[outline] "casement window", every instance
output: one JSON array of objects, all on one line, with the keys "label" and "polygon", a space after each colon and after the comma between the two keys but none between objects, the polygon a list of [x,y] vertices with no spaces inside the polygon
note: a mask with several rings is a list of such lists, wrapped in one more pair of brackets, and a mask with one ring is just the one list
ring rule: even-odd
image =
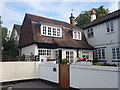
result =
[{"label": "casement window", "polygon": [[110,21],[106,23],[107,32],[113,32],[114,30],[113,21]]},{"label": "casement window", "polygon": [[112,58],[115,59],[120,59],[120,48],[112,48]]},{"label": "casement window", "polygon": [[57,36],[60,36],[60,29],[57,29]]},{"label": "casement window", "polygon": [[43,34],[46,35],[46,30],[47,32],[46,27],[46,26],[43,26]]},{"label": "casement window", "polygon": [[58,37],[62,37],[62,32],[61,28],[59,28],[48,26],[42,25],[41,28],[41,35],[47,36]]},{"label": "casement window", "polygon": [[66,58],[68,61],[68,63],[73,63],[73,57],[74,59],[73,55],[73,51],[66,51]]},{"label": "casement window", "polygon": [[45,49],[41,49],[39,50],[38,51],[38,55],[42,55],[51,56],[51,50]]},{"label": "casement window", "polygon": [[93,28],[89,28],[87,31],[87,34],[88,38],[95,36],[94,35]]},{"label": "casement window", "polygon": [[81,32],[77,31],[73,31],[73,39],[81,40]]},{"label": "casement window", "polygon": [[89,58],[89,55],[82,55],[82,57],[85,57]]},{"label": "casement window", "polygon": [[59,50],[56,50],[55,53],[55,57],[58,58],[59,56]]},{"label": "casement window", "polygon": [[48,35],[51,35],[51,27],[48,27]]},{"label": "casement window", "polygon": [[100,59],[105,59],[106,55],[105,57],[105,49],[103,48],[99,49],[96,49],[94,53],[95,53],[95,58]]},{"label": "casement window", "polygon": [[56,36],[56,28],[53,28],[53,36]]}]

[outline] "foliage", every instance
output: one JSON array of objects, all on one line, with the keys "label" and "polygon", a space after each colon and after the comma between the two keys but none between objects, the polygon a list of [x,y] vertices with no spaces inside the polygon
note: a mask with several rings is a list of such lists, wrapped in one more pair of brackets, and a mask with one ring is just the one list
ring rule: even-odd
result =
[{"label": "foliage", "polygon": [[64,60],[63,58],[61,64],[67,64],[68,62],[68,60],[64,58]]},{"label": "foliage", "polygon": [[97,63],[98,61],[98,59],[97,58],[93,58],[93,63]]},{"label": "foliage", "polygon": [[118,66],[116,64],[112,64],[106,63],[93,63],[93,65],[102,66]]},{"label": "foliage", "polygon": [[[91,18],[90,20],[91,16],[91,10],[87,11],[81,11],[83,12],[78,15],[80,16],[77,16],[77,18],[75,20],[77,24],[75,25],[82,28],[83,27],[91,22]],[[95,8],[96,13],[96,17],[99,18],[104,16],[108,14],[109,12],[109,10],[105,8],[103,7],[105,6],[100,6],[99,8]]]},{"label": "foliage", "polygon": [[2,24],[1,15],[0,17],[0,26]]},{"label": "foliage", "polygon": [[13,38],[8,39],[7,35],[8,29],[4,27],[2,27],[2,45],[4,48],[2,52],[3,55],[7,55],[11,56],[16,57],[18,56],[18,52],[16,40],[12,39]]},{"label": "foliage", "polygon": [[20,61],[25,61],[25,54],[22,54],[22,56],[20,56]]}]

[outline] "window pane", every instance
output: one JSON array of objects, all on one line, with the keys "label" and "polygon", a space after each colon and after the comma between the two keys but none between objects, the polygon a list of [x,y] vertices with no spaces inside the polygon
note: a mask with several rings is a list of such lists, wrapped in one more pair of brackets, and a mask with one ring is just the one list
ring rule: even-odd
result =
[{"label": "window pane", "polygon": [[60,36],[60,29],[57,29],[57,36]]},{"label": "window pane", "polygon": [[51,35],[51,27],[48,27],[48,35]]},{"label": "window pane", "polygon": [[53,36],[56,36],[56,28],[53,28]]},{"label": "window pane", "polygon": [[109,22],[106,23],[107,32],[110,32],[109,27]]},{"label": "window pane", "polygon": [[77,39],[77,32],[74,31],[74,38]]},{"label": "window pane", "polygon": [[43,34],[46,35],[46,26],[43,26]]},{"label": "window pane", "polygon": [[101,59],[101,50],[98,50],[98,58]]},{"label": "window pane", "polygon": [[114,31],[113,26],[113,21],[110,21],[110,25],[111,31]]},{"label": "window pane", "polygon": [[80,32],[78,32],[78,39],[81,39]]},{"label": "window pane", "polygon": [[116,59],[115,50],[115,48],[113,48],[112,51],[113,59]]},{"label": "window pane", "polygon": [[102,59],[105,59],[105,49],[102,49]]}]

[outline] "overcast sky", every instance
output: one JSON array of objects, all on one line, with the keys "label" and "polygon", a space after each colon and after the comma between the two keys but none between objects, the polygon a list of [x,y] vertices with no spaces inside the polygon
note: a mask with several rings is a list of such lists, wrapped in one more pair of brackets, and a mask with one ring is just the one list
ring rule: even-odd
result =
[{"label": "overcast sky", "polygon": [[[46,1],[48,0],[43,0],[46,2],[42,2],[39,0],[9,0],[9,2],[6,0],[2,1],[4,0],[0,1],[0,16],[2,16],[3,26],[7,27],[11,32],[12,29],[14,24],[19,24],[21,25],[23,21],[25,14],[26,13],[35,14],[33,15],[38,15],[55,19],[67,22],[69,22],[70,13],[73,12],[74,16],[77,17],[82,11],[87,10],[91,10],[93,8],[97,8],[102,5],[106,8],[107,8],[112,12],[118,9],[118,0],[112,0],[115,2],[109,1],[111,0],[104,2],[103,0],[99,0],[99,2],[96,1],[98,0],[89,0],[89,3],[88,0],[73,0],[75,1],[67,0],[62,0],[56,1],[52,0]],[[70,10],[74,9],[73,10],[73,11]]]}]

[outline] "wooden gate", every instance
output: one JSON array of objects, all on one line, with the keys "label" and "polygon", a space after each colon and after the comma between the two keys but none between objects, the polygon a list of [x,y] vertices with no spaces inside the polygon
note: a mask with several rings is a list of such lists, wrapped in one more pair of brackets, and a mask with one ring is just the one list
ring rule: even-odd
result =
[{"label": "wooden gate", "polygon": [[70,76],[69,73],[70,75],[69,70],[69,66],[71,65],[65,64],[59,64],[59,87],[62,88],[70,88]]}]

